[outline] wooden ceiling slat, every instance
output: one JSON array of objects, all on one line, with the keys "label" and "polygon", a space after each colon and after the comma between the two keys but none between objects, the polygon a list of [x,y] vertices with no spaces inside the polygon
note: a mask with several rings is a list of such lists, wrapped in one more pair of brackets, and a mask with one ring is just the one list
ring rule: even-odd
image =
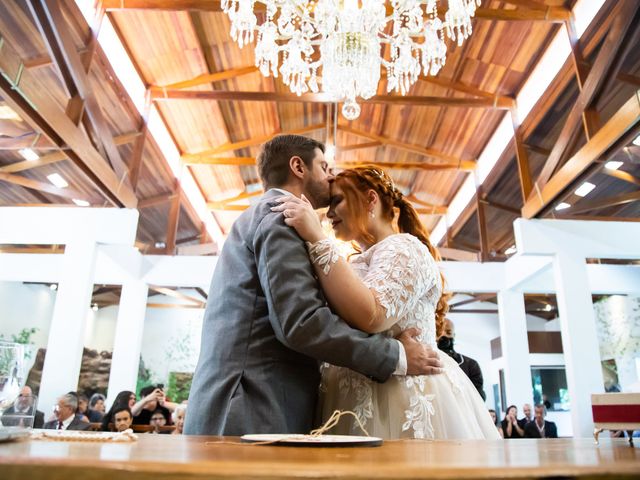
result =
[{"label": "wooden ceiling slat", "polygon": [[595,210],[613,206],[626,204],[640,200],[640,191],[634,191],[607,198],[590,200],[583,200],[565,210],[570,214],[573,214]]},{"label": "wooden ceiling slat", "polygon": [[640,179],[634,176],[627,172],[619,170],[612,170],[605,168],[601,172],[609,176],[635,185],[640,187]]}]

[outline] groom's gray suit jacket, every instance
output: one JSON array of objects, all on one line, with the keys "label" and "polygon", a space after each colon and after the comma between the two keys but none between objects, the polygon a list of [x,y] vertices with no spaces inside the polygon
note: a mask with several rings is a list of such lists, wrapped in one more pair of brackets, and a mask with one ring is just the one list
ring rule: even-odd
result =
[{"label": "groom's gray suit jacket", "polygon": [[349,327],[328,308],[310,263],[304,243],[294,229],[284,224],[282,214],[269,211],[274,198],[281,195],[277,190],[268,190],[258,203],[244,212],[234,224],[215,267],[203,323],[201,350],[191,389],[184,431],[188,434],[239,435],[247,433],[307,433],[313,428],[319,382],[319,360],[348,367],[383,383],[392,373],[398,361],[398,343],[381,335],[369,335]]}]

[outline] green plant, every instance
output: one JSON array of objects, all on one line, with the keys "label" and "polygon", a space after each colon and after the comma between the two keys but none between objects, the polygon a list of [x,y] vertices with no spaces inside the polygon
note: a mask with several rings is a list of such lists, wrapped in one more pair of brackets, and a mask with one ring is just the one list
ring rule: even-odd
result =
[{"label": "green plant", "polygon": [[166,391],[166,395],[173,403],[180,403],[188,399],[193,377],[193,373],[189,372],[170,372],[169,375],[168,387]]},{"label": "green plant", "polygon": [[[17,334],[11,334],[11,342],[20,344],[25,345],[35,345],[31,338],[39,329],[35,327],[29,328],[24,328]],[[29,349],[25,349],[25,358],[30,359],[32,355],[32,353]],[[0,334],[0,340],[5,340],[4,334]]]}]

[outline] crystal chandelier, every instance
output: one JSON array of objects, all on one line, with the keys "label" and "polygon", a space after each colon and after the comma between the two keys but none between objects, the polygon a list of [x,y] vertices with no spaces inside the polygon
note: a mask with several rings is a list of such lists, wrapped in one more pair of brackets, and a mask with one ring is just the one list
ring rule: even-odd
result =
[{"label": "crystal chandelier", "polygon": [[255,62],[264,76],[280,76],[293,93],[318,92],[319,72],[321,68],[322,91],[343,102],[342,114],[349,120],[357,118],[361,112],[356,97],[367,99],[376,94],[382,67],[386,70],[387,92],[396,91],[404,95],[416,81],[421,72],[427,75],[436,75],[446,61],[445,35],[460,45],[472,33],[471,19],[482,0],[448,0],[448,8],[443,19],[438,17],[438,0],[391,0],[388,6],[386,0],[259,0],[265,7],[260,26],[254,10],[255,0],[222,0],[222,8],[231,20],[231,36],[241,47],[253,41],[256,31]]}]

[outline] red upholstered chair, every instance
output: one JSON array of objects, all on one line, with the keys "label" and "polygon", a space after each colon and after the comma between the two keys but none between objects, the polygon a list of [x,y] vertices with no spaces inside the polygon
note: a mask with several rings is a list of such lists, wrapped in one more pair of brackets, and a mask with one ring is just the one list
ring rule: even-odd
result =
[{"label": "red upholstered chair", "polygon": [[597,445],[598,441],[598,436],[604,430],[624,430],[628,432],[630,445],[633,445],[632,435],[634,430],[640,430],[640,393],[605,393],[603,394],[592,394],[592,410],[594,425],[594,438]]}]

